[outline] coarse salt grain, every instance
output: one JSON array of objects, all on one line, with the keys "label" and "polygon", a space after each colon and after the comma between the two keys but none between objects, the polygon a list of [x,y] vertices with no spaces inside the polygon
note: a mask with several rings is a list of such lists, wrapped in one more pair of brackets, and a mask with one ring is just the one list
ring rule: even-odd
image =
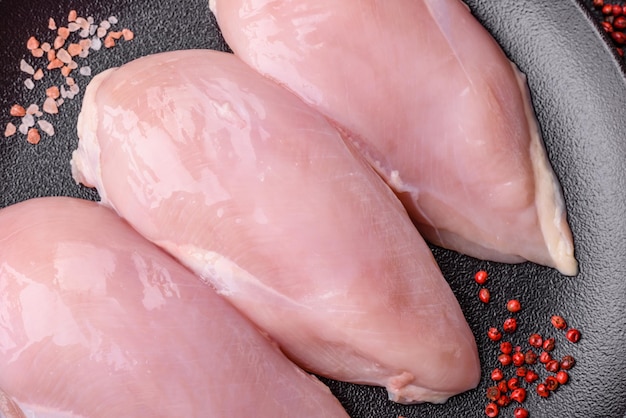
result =
[{"label": "coarse salt grain", "polygon": [[75,83],[75,82],[74,78],[70,77],[67,77],[65,80],[67,85],[70,86],[74,85]]},{"label": "coarse salt grain", "polygon": [[107,20],[105,20],[101,22],[99,26],[102,28],[104,28],[106,30],[110,29],[111,25],[111,23]]},{"label": "coarse salt grain", "polygon": [[77,43],[72,43],[68,46],[67,51],[70,56],[74,56],[79,55],[82,49],[81,45]]},{"label": "coarse salt grain", "polygon": [[28,74],[33,75],[35,70],[34,69],[34,68],[23,59],[20,62],[20,70]]},{"label": "coarse salt grain", "polygon": [[124,28],[121,33],[124,38],[125,41],[129,41],[133,39],[134,38],[134,34],[130,29],[126,28]]},{"label": "coarse salt grain", "polygon": [[63,63],[67,64],[72,61],[72,58],[70,54],[64,49],[62,48],[57,51],[57,58],[61,60]]},{"label": "coarse salt grain", "polygon": [[28,127],[30,127],[34,126],[35,122],[34,117],[32,114],[26,114],[25,116],[21,118],[21,122]]},{"label": "coarse salt grain", "polygon": [[27,132],[27,141],[32,144],[38,144],[41,138],[39,132],[36,128],[30,128]]},{"label": "coarse salt grain", "polygon": [[36,48],[31,51],[31,53],[34,57],[39,58],[43,56],[44,54],[44,52],[42,48]]},{"label": "coarse salt grain", "polygon": [[91,40],[89,39],[83,39],[79,41],[79,44],[82,50],[87,49],[89,48],[91,44]]},{"label": "coarse salt grain", "polygon": [[54,49],[58,49],[62,47],[64,45],[65,41],[64,37],[58,36],[55,38],[54,44],[53,42]]},{"label": "coarse salt grain", "polygon": [[97,31],[96,32],[96,36],[99,38],[101,38],[105,36],[107,32],[107,30],[106,29],[102,27],[98,27]]},{"label": "coarse salt grain", "polygon": [[5,137],[8,137],[13,135],[17,132],[17,128],[16,127],[13,123],[9,122],[10,123],[7,123],[4,134]]},{"label": "coarse salt grain", "polygon": [[11,116],[18,117],[23,117],[26,113],[26,109],[22,106],[18,104],[14,104],[10,109],[9,112]]},{"label": "coarse salt grain", "polygon": [[33,77],[33,79],[37,81],[42,79],[44,75],[43,71],[41,69],[37,69],[34,74]]},{"label": "coarse salt grain", "polygon": [[58,98],[60,94],[59,89],[57,86],[52,86],[47,89],[46,90],[46,96],[54,99]]},{"label": "coarse salt grain", "polygon": [[47,53],[51,48],[51,45],[47,42],[45,42],[41,44],[41,49],[45,52]]},{"label": "coarse salt grain", "polygon": [[70,12],[68,14],[68,22],[72,22],[76,21],[77,17],[77,13],[76,10],[70,10]]},{"label": "coarse salt grain", "polygon": [[62,104],[63,106],[64,100],[65,99],[60,98],[56,100],[56,103],[59,108]]},{"label": "coarse salt grain", "polygon": [[69,36],[69,29],[66,27],[60,27],[57,32],[58,34],[59,37],[60,35],[63,39],[67,39]]},{"label": "coarse salt grain", "polygon": [[55,59],[51,60],[47,67],[47,69],[51,70],[54,69],[63,67],[63,62],[59,59],[57,58],[53,58]]},{"label": "coarse salt grain", "polygon": [[80,68],[79,73],[84,76],[90,76],[91,74],[91,68],[88,66],[84,66]]},{"label": "coarse salt grain", "polygon": [[27,89],[32,90],[34,87],[34,83],[32,79],[29,78],[25,80],[24,83]]},{"label": "coarse salt grain", "polygon": [[44,101],[43,108],[44,112],[51,114],[54,114],[58,113],[58,107],[54,99],[50,97],[49,97]]},{"label": "coarse salt grain", "polygon": [[65,88],[65,86],[61,86],[60,91],[61,96],[63,99],[67,98],[68,94],[68,92]]},{"label": "coarse salt grain", "polygon": [[26,135],[28,131],[28,127],[26,125],[22,124],[20,124],[18,128],[18,130],[21,134]]},{"label": "coarse salt grain", "polygon": [[111,16],[107,19],[109,23],[113,24],[117,24],[118,22],[118,20],[116,16]]},{"label": "coarse salt grain", "polygon": [[88,29],[82,29],[79,34],[80,37],[82,38],[86,38],[90,36],[90,33]]},{"label": "coarse salt grain", "polygon": [[89,34],[93,36],[96,33],[97,27],[98,29],[97,25],[91,24],[89,27]]},{"label": "coarse salt grain", "polygon": [[68,28],[69,32],[75,32],[82,28],[80,26],[80,25],[75,22],[71,22],[68,24]]},{"label": "coarse salt grain", "polygon": [[107,35],[104,41],[104,44],[105,48],[111,48],[115,46],[115,40],[110,34],[108,35]]},{"label": "coarse salt grain", "polygon": [[102,43],[102,42],[99,37],[93,37],[91,41],[91,49],[97,51],[101,49]]},{"label": "coarse salt grain", "polygon": [[78,84],[74,84],[70,86],[70,92],[74,95],[78,94],[80,90],[80,88]]},{"label": "coarse salt grain", "polygon": [[82,49],[78,56],[81,58],[86,58],[89,54],[89,48]]},{"label": "coarse salt grain", "polygon": [[53,18],[49,18],[48,28],[51,30],[56,30],[57,28],[55,21]]},{"label": "coarse salt grain", "polygon": [[38,48],[40,44],[38,40],[33,36],[31,36],[27,41],[27,48],[28,50],[32,50]]},{"label": "coarse salt grain", "polygon": [[39,106],[36,104],[30,104],[26,110],[26,113],[29,114],[36,114],[39,110]]},{"label": "coarse salt grain", "polygon": [[83,29],[88,29],[89,27],[89,22],[83,17],[79,17],[76,19],[76,23]]},{"label": "coarse salt grain", "polygon": [[49,122],[45,120],[41,119],[37,121],[38,126],[42,129],[41,130],[49,136],[54,136],[55,132],[53,125]]}]

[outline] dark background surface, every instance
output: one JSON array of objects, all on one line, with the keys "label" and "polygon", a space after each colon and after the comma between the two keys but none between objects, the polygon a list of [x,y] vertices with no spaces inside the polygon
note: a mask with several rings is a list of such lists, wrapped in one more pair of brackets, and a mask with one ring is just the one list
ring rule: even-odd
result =
[{"label": "dark background surface", "polygon": [[[557,338],[556,358],[569,353],[578,360],[570,374],[572,381],[545,400],[530,389],[525,405],[533,417],[623,417],[626,413],[626,181],[626,86],[623,63],[599,26],[597,11],[592,11],[591,1],[579,3],[574,0],[466,0],[473,12],[495,37],[513,61],[527,74],[549,156],[564,189],[581,274],[569,279],[553,270],[530,264],[504,265],[480,261],[437,248],[432,248],[476,336],[484,372],[479,388],[450,399],[445,405],[402,406],[387,401],[385,390],[325,380],[353,418],[386,417],[484,417],[485,391],[490,384],[489,373],[497,364],[498,345],[487,340],[486,330],[507,318],[503,305],[509,298],[519,298],[524,308],[517,316],[520,328],[509,339],[527,349],[526,337],[533,331]],[[0,0],[0,207],[38,196],[61,195],[97,199],[96,192],[74,185],[68,163],[77,143],[76,122],[83,91],[90,77],[74,75],[82,90],[78,97],[63,104],[58,115],[43,116],[56,126],[55,137],[42,136],[42,142],[34,147],[20,134],[7,138],[1,136],[8,121],[20,122],[7,113],[12,104],[43,103],[44,89],[62,78],[47,74],[32,92],[24,88],[23,81],[27,76],[19,70],[20,58],[35,63],[24,46],[30,35],[53,42],[53,34],[47,27],[49,16],[66,25],[68,11],[75,8],[80,16],[93,16],[97,22],[113,14],[119,18],[118,28],[129,27],[136,33],[135,39],[110,50],[94,52],[86,59],[94,74],[147,54],[176,49],[205,48],[227,50],[205,0],[166,1],[126,0],[67,1]],[[584,335],[578,344],[571,344],[549,324],[549,317],[558,312]],[[487,307],[477,300],[478,285],[471,278],[478,269],[489,270],[492,301]],[[499,417],[513,417],[513,404],[502,411]]]}]

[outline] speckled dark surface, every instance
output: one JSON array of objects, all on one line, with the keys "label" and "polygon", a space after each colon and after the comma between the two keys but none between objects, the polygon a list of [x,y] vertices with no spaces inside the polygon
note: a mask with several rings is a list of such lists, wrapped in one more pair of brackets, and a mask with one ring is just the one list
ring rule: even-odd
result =
[{"label": "speckled dark surface", "polygon": [[[571,354],[579,361],[571,373],[571,382],[548,399],[541,399],[531,390],[525,403],[532,417],[622,417],[626,414],[626,367],[623,360],[626,355],[626,95],[626,83],[623,66],[588,12],[591,2],[578,3],[573,0],[467,0],[468,5],[527,76],[551,161],[564,189],[580,267],[580,275],[568,279],[549,269],[530,264],[504,265],[479,261],[437,248],[433,250],[476,335],[485,373],[496,366],[497,345],[489,342],[485,329],[501,323],[506,317],[503,305],[508,298],[518,297],[525,308],[517,315],[520,325],[511,341],[526,346],[526,337],[533,331],[557,337],[555,356]],[[48,16],[65,24],[69,9],[76,9],[81,16],[92,16],[98,21],[112,15],[119,17],[118,26],[134,29],[136,38],[111,50],[96,52],[86,58],[94,74],[147,54],[176,49],[195,48],[226,49],[205,0],[161,1],[70,1],[0,0],[0,134],[11,119],[7,111],[13,103],[43,103],[43,89],[61,78],[42,80],[32,92],[23,88],[24,73],[19,72],[19,61],[28,55],[24,45],[30,34],[52,42],[52,33],[47,28]],[[60,114],[44,117],[56,126],[55,137],[44,136],[39,146],[29,145],[21,135],[0,139],[0,207],[38,196],[67,195],[97,200],[96,193],[73,184],[68,162],[77,142],[76,121],[82,93],[62,106]],[[400,406],[386,400],[384,390],[325,380],[353,418],[440,417],[484,417],[485,391],[490,381],[486,373],[477,389],[450,399],[445,405]],[[576,345],[567,342],[562,332],[554,332],[548,317],[557,312],[582,331],[583,339]],[[492,302],[487,308],[476,299],[478,287],[470,277],[481,267],[489,270]],[[507,407],[499,416],[512,418],[514,406]],[[74,76],[83,90],[89,78]]]}]

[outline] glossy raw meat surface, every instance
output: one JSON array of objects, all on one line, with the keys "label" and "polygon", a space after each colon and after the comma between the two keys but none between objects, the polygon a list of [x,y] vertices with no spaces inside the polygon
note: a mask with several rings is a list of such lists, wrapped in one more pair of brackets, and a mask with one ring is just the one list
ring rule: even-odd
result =
[{"label": "glossy raw meat surface", "polygon": [[257,70],[291,89],[341,127],[371,164],[399,196],[423,235],[431,242],[475,257],[505,262],[531,261],[556,268],[566,275],[576,275],[577,266],[560,186],[550,166],[530,103],[524,77],[509,61],[493,39],[459,0],[340,1],[326,0],[211,0],[210,4],[228,44],[238,56]]},{"label": "glossy raw meat surface", "polygon": [[[42,198],[28,201],[0,210],[0,387],[19,404],[27,417],[224,417],[228,416],[265,417],[347,417],[338,402],[321,383],[298,369],[230,305],[167,254],[140,236],[112,211],[93,202],[68,198]],[[12,417],[10,405],[0,394],[0,411]]]},{"label": "glossy raw meat surface", "polygon": [[393,400],[409,403],[423,401],[440,402],[477,384],[480,372],[474,338],[455,298],[429,251],[394,194],[343,140],[326,119],[290,93],[256,73],[231,54],[200,50],[172,52],[143,58],[95,77],[86,92],[78,128],[80,140],[72,161],[75,179],[85,184],[96,186],[105,204],[111,205],[141,233],[167,250],[215,287],[218,291],[277,340],[285,352],[305,368],[339,380],[386,386]]}]

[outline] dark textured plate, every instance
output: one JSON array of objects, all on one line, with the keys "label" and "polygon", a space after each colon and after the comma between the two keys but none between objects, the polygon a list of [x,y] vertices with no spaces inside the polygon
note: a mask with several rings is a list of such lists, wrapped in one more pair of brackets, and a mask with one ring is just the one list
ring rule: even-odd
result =
[{"label": "dark textured plate", "polygon": [[[485,337],[488,326],[499,325],[506,317],[504,303],[510,297],[520,298],[524,308],[517,316],[521,326],[510,338],[514,343],[527,347],[527,336],[534,331],[557,338],[556,357],[571,353],[578,361],[571,373],[571,382],[545,400],[530,389],[525,405],[534,417],[623,417],[626,411],[626,292],[626,84],[623,69],[583,5],[573,0],[467,0],[470,7],[501,44],[510,57],[527,75],[550,158],[564,189],[581,274],[572,278],[563,277],[553,270],[529,264],[511,266],[478,261],[439,249],[432,249],[458,298],[477,339],[485,373],[478,389],[453,398],[444,405],[399,406],[386,400],[384,389],[344,384],[325,380],[353,417],[483,417],[490,370],[496,366],[497,346]],[[28,56],[25,44],[30,34],[52,42],[53,36],[47,28],[48,17],[54,17],[58,23],[66,23],[68,10],[76,9],[81,16],[92,16],[98,21],[112,15],[119,17],[118,26],[134,29],[136,38],[113,49],[91,54],[87,60],[94,74],[149,53],[186,48],[226,49],[205,1],[124,1],[72,1],[0,0],[0,135],[11,118],[7,113],[12,103],[43,103],[44,88],[61,79],[45,77],[32,92],[24,88],[25,74],[19,71],[19,60]],[[0,207],[38,196],[65,195],[96,199],[95,193],[75,185],[70,175],[69,158],[78,141],[75,128],[82,92],[75,100],[66,102],[58,115],[44,117],[56,125],[55,137],[44,136],[36,147],[27,143],[23,135],[0,139]],[[558,313],[583,332],[579,344],[570,343],[548,323],[551,314]],[[483,306],[477,299],[478,286],[472,280],[473,273],[482,267],[490,272],[491,305]],[[89,78],[74,75],[83,90]],[[513,416],[514,405],[510,405],[499,416]]]}]

